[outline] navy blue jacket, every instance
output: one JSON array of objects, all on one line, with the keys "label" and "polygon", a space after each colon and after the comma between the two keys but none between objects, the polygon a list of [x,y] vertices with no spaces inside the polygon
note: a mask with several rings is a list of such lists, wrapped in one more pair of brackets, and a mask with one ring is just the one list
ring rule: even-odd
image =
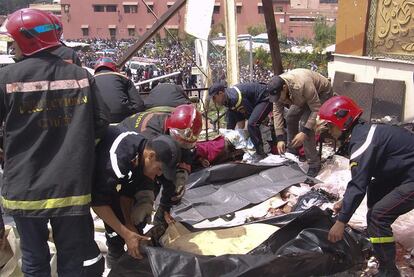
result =
[{"label": "navy blue jacket", "polygon": [[363,199],[365,195],[372,178],[380,182],[374,182],[379,186],[389,186],[396,187],[402,184],[414,181],[414,134],[403,128],[389,125],[372,125],[360,122],[352,130],[349,148],[352,179],[348,184],[343,200],[343,206],[338,218],[339,221],[347,223]]},{"label": "navy blue jacket", "polygon": [[[233,87],[226,88],[225,92],[227,99],[225,105],[228,108],[232,111],[240,112],[244,114],[248,118],[251,114],[254,108],[258,103],[262,102],[266,102],[270,99],[268,93],[266,90],[267,85],[259,83],[241,83],[243,84],[238,84]],[[239,93],[235,87],[241,92]]]},{"label": "navy blue jacket", "polygon": [[[116,126],[109,126],[105,136],[96,147],[96,156],[95,177],[92,188],[92,205],[96,206],[105,205],[111,205],[114,200],[117,193],[117,185],[120,184],[123,192],[127,191],[130,192],[128,196],[132,198],[140,183],[147,183],[149,178],[143,176],[143,168],[141,159],[145,146],[147,140],[141,135],[135,132],[124,132]],[[138,156],[139,164],[135,167],[131,161]]]}]

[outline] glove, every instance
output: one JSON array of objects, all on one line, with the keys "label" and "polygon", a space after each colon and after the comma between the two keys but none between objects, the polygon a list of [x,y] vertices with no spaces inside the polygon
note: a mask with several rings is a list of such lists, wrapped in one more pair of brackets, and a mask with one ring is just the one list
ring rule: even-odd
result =
[{"label": "glove", "polygon": [[185,191],[185,185],[187,181],[188,177],[188,172],[185,170],[181,169],[177,169],[175,183],[174,181],[175,189],[175,195],[171,198],[172,202],[174,202],[176,203],[180,201],[184,195]]},{"label": "glove", "polygon": [[131,211],[131,219],[134,225],[138,225],[141,223],[150,223],[152,214],[154,201],[155,199],[154,192],[151,190],[142,190],[137,192],[134,196],[136,201]]}]

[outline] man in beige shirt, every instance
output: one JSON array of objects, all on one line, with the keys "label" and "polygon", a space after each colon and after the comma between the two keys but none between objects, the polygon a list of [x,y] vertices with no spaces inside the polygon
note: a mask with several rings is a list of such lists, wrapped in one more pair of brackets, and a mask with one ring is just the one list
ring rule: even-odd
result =
[{"label": "man in beige shirt", "polygon": [[[316,118],[320,107],[322,103],[332,96],[332,88],[329,80],[320,74],[307,69],[295,69],[272,78],[268,86],[268,90],[270,93],[270,101],[273,102],[273,112],[275,132],[278,140],[277,147],[280,154],[285,153],[287,147],[289,152],[295,153],[298,147],[304,145],[305,155],[309,165],[308,175],[315,178],[321,167],[320,158],[316,149],[315,132]],[[284,119],[283,114],[285,106],[289,107],[286,117],[287,131],[287,137],[284,127]]]}]

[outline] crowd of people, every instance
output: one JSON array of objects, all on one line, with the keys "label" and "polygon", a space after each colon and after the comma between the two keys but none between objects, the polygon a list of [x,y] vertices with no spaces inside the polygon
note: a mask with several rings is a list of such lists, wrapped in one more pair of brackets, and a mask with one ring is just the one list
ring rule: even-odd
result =
[{"label": "crowd of people", "polygon": [[[186,88],[192,88],[197,87],[197,77],[192,74],[192,68],[196,66],[195,61],[195,51],[192,45],[187,46],[183,43],[166,38],[158,40],[153,39],[146,43],[135,55],[137,57],[156,60],[155,65],[157,69],[154,75],[154,69],[148,66],[140,68],[133,77],[134,81],[138,82],[155,77],[175,72],[180,72],[180,74],[172,80],[177,84],[182,85]],[[76,42],[85,43],[89,45],[88,47],[81,47],[77,53],[83,65],[90,68],[94,68],[96,61],[103,56],[109,56],[116,62],[121,58],[128,48],[132,46],[135,41],[131,39],[118,40],[100,39],[80,39],[78,40],[67,40],[70,42]],[[240,64],[240,82],[244,83],[253,80],[265,83],[271,78],[272,74],[271,70],[267,69],[259,63],[254,62],[251,77],[250,65]],[[212,72],[213,81],[221,81],[226,79],[226,72],[227,70],[225,56],[219,53],[216,48],[211,48],[209,56],[209,62]],[[112,51],[104,53],[108,49]]]},{"label": "crowd of people", "polygon": [[[108,258],[113,266],[125,252],[136,259],[142,259],[141,244],[152,239],[143,235],[143,227],[150,221],[155,199],[162,187],[160,203],[153,223],[164,227],[174,220],[170,213],[171,207],[180,203],[197,151],[198,138],[202,128],[202,115],[185,95],[181,85],[167,84],[169,93],[153,91],[146,102],[142,101],[131,80],[119,72],[114,60],[117,56],[99,58],[93,76],[79,66],[77,56],[60,42],[62,26],[52,15],[36,9],[22,9],[11,14],[6,25],[7,35],[12,38],[17,62],[0,70],[0,95],[3,100],[0,105],[0,120],[3,124],[4,142],[4,182],[2,186],[2,205],[7,214],[13,217],[20,237],[22,257],[22,271],[27,276],[51,276],[48,222],[52,229],[57,252],[57,271],[60,276],[101,276],[104,268],[104,260],[94,239],[94,231],[90,208],[104,221],[108,248]],[[395,245],[391,225],[398,217],[414,208],[414,136],[400,127],[372,125],[360,120],[363,110],[348,97],[333,96],[330,81],[320,74],[308,69],[295,69],[268,79],[266,72],[257,72],[259,80],[229,86],[219,81],[209,88],[208,94],[214,103],[227,108],[228,128],[233,129],[238,124],[247,121],[247,128],[257,154],[258,161],[266,157],[259,127],[267,115],[273,110],[278,153],[295,152],[303,145],[309,166],[307,176],[316,177],[321,167],[319,158],[316,153],[315,134],[317,116],[324,120],[332,137],[348,145],[352,177],[342,200],[335,205],[336,220],[326,237],[333,244],[343,239],[346,225],[368,190],[368,235],[379,263],[379,276],[400,276],[395,263]],[[158,57],[166,72],[191,67],[192,63],[180,54],[182,50],[176,42],[167,45],[166,54]],[[215,62],[218,75],[225,75],[219,57]],[[0,225],[0,245],[5,241],[4,227]],[[122,42],[114,42],[101,47],[121,47]],[[213,146],[224,152],[225,143]],[[92,56],[80,55],[84,64]],[[183,102],[175,103],[177,94]],[[152,53],[157,50],[147,49],[141,50]],[[288,111],[284,118],[285,107]]]}]

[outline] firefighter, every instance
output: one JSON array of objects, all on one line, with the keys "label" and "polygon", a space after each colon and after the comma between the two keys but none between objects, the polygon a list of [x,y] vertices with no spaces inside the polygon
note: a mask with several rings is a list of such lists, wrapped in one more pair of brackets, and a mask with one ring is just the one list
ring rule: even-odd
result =
[{"label": "firefighter", "polygon": [[[162,134],[171,136],[180,146],[182,155],[179,164],[174,169],[176,172],[175,176],[169,177],[164,175],[157,178],[157,182],[159,185],[155,187],[157,195],[161,185],[163,189],[159,207],[155,216],[155,223],[165,223],[164,218],[169,216],[169,212],[172,206],[179,203],[185,191],[185,184],[189,175],[195,154],[194,149],[198,137],[202,129],[202,117],[200,112],[192,105],[187,105],[181,105],[175,108],[163,107],[154,108],[145,112],[137,114],[126,119],[117,126],[119,126],[129,131],[135,131],[147,138],[153,138]],[[148,204],[148,210],[136,209],[137,217],[144,218],[153,211]]]},{"label": "firefighter", "polygon": [[10,15],[6,24],[7,34],[14,40],[13,44],[19,62],[0,69],[0,93],[2,100],[0,106],[0,121],[4,122],[4,182],[2,188],[2,203],[6,214],[13,216],[20,238],[22,257],[22,270],[25,276],[51,276],[49,247],[47,242],[49,237],[48,222],[52,228],[54,241],[57,251],[57,271],[59,276],[101,276],[104,268],[104,260],[94,240],[94,227],[90,212],[91,186],[93,171],[95,139],[103,135],[108,123],[106,107],[101,99],[93,77],[85,70],[64,61],[50,52],[60,45],[56,26],[48,13],[34,9],[21,9]]},{"label": "firefighter", "polygon": [[107,57],[102,57],[96,62],[95,69],[95,79],[104,101],[109,108],[110,114],[110,123],[118,123],[127,117],[136,113],[144,110],[144,104],[133,82],[125,76],[119,73],[116,65],[112,59]]},{"label": "firefighter", "polygon": [[329,232],[328,239],[332,242],[342,240],[345,226],[367,193],[367,203],[368,207],[367,220],[367,231],[374,248],[374,253],[379,262],[379,272],[377,276],[387,276],[391,277],[400,275],[395,263],[396,249],[391,225],[399,216],[408,212],[414,208],[414,135],[407,130],[400,127],[378,124],[368,124],[359,119],[363,111],[350,98],[343,96],[335,96],[324,103],[319,110],[319,117],[327,122],[329,132],[334,138],[349,144],[350,164],[352,178],[347,187],[342,201],[335,204],[335,210],[338,214],[337,220]]},{"label": "firefighter", "polygon": [[[154,179],[162,174],[171,179],[175,174],[175,168],[180,158],[181,152],[176,143],[168,136],[159,136],[151,140],[146,139],[136,132],[124,131],[115,126],[110,126],[105,137],[97,146],[96,152],[97,158],[96,175],[92,193],[92,203],[94,211],[105,223],[108,250],[107,261],[108,267],[112,267],[124,252],[124,243],[128,249],[128,254],[135,258],[142,258],[139,248],[140,240],[149,240],[149,238],[137,234],[142,234],[142,230],[138,230],[140,224],[149,218],[142,218],[138,219],[130,214],[133,207],[139,210],[148,209],[148,198],[151,203],[151,212],[154,199]],[[116,188],[119,183],[121,188]]]},{"label": "firefighter", "polygon": [[82,67],[82,64],[76,52],[71,48],[67,47],[63,41],[60,39],[62,39],[63,31],[63,25],[61,21],[57,16],[52,13],[50,13],[50,15],[55,25],[58,37],[62,46],[55,48],[52,52],[53,54],[58,56],[67,62],[75,64],[81,67]]},{"label": "firefighter", "polygon": [[[309,168],[306,175],[313,177],[317,176],[321,168],[321,162],[316,147],[315,131],[316,119],[321,104],[332,96],[332,88],[329,80],[320,74],[307,69],[294,69],[278,76],[274,76],[269,83],[268,88],[270,95],[270,101],[273,102],[273,113],[275,133],[278,141],[277,146],[279,154],[284,154],[287,147],[289,152],[297,154],[297,148],[303,145]],[[290,107],[286,115],[287,137],[284,128],[284,106]]]},{"label": "firefighter", "polygon": [[260,130],[260,125],[271,111],[272,106],[269,100],[269,96],[266,85],[258,83],[248,83],[238,84],[232,87],[227,88],[223,83],[215,83],[209,89],[209,96],[217,106],[224,106],[228,108],[227,113],[227,129],[234,129],[238,122],[248,119],[248,132],[256,151],[254,158],[255,162],[266,157],[265,150],[264,152],[262,138]]}]

